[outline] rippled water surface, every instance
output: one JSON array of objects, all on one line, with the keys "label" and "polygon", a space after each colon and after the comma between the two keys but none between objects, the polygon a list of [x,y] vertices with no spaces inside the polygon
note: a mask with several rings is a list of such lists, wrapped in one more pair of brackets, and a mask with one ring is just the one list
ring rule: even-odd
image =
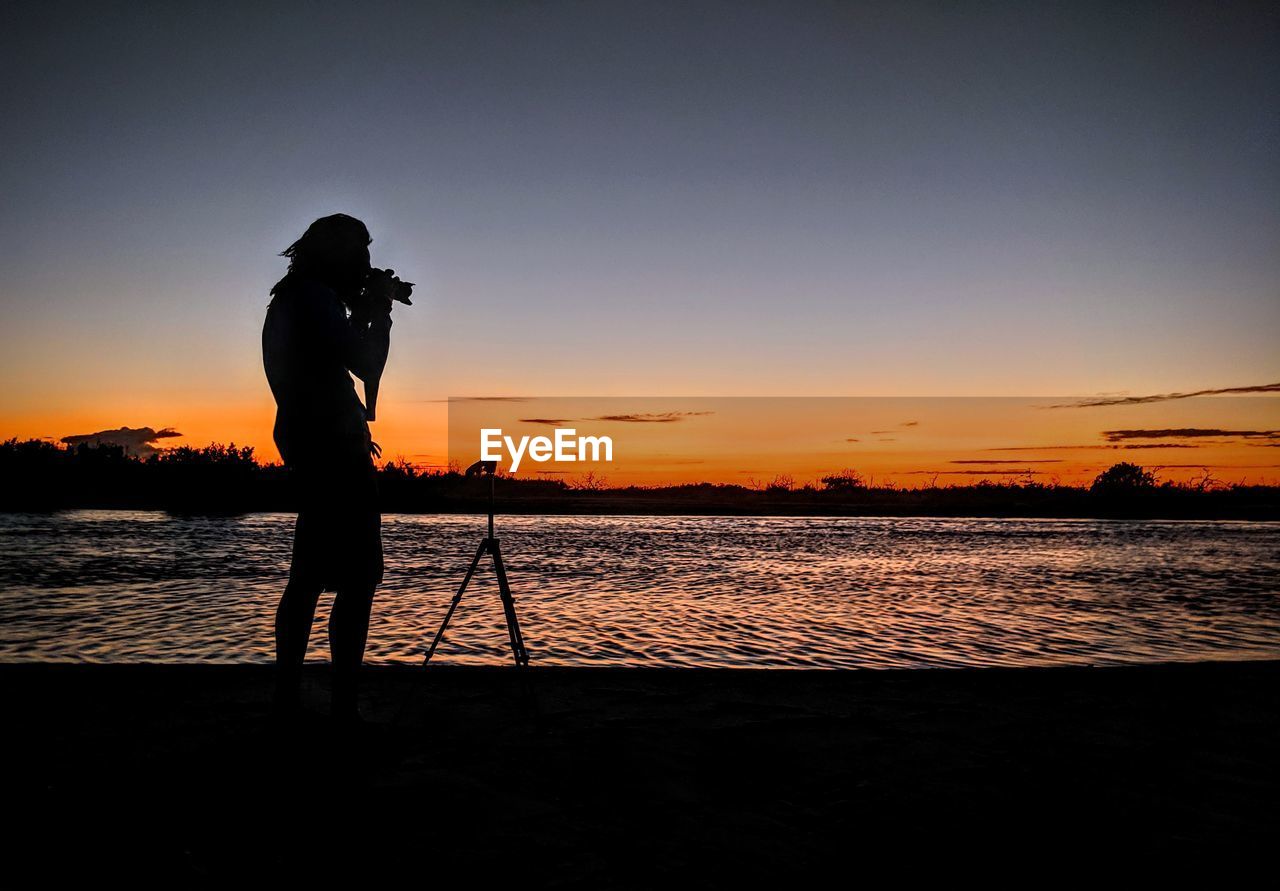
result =
[{"label": "rippled water surface", "polygon": [[[536,664],[837,667],[1104,663],[1280,657],[1280,523],[848,518],[501,517],[499,530],[528,648]],[[56,661],[268,661],[271,655],[273,609],[287,574],[294,517],[280,513],[224,518],[178,518],[161,513],[84,511],[50,515],[0,514],[0,659]],[[438,623],[482,534],[483,520],[474,517],[390,516],[383,521],[388,574],[375,606],[369,651],[370,661],[417,660]],[[462,605],[436,660],[458,664],[504,659],[505,628],[491,572],[482,572]],[[330,594],[318,616],[311,655],[325,657],[324,627]]]}]

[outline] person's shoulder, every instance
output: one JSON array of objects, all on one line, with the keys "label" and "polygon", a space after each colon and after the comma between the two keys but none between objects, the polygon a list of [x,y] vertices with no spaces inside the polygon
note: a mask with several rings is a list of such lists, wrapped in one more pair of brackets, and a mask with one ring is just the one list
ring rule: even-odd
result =
[{"label": "person's shoulder", "polygon": [[340,299],[335,291],[322,283],[311,279],[306,279],[297,283],[295,291],[299,299],[309,302],[323,304],[327,303],[340,304]]},{"label": "person's shoulder", "polygon": [[280,281],[272,290],[274,298],[283,302],[308,302],[315,303],[340,302],[337,293],[332,289],[320,282],[310,278],[301,278],[290,275]]},{"label": "person's shoulder", "polygon": [[293,280],[285,279],[274,289],[270,307],[278,311],[301,317],[316,317],[337,314],[345,315],[341,301],[334,290],[317,281],[308,279]]}]

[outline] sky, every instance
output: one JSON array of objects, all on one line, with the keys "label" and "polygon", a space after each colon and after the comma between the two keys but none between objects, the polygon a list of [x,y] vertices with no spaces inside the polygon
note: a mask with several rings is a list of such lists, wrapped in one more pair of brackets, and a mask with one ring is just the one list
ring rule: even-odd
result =
[{"label": "sky", "polygon": [[269,289],[286,268],[279,254],[316,216],[345,211],[370,225],[374,261],[419,284],[414,307],[399,307],[373,435],[391,455],[439,452],[451,396],[963,396],[1141,394],[1259,385],[1280,379],[1280,13],[1262,3],[646,3],[78,4],[17,2],[0,9],[0,112],[7,124],[0,166],[0,436],[59,438],[128,426],[180,431],[164,445],[236,440],[271,458],[272,401],[262,372],[259,337]]},{"label": "sky", "polygon": [[868,485],[922,486],[1004,482],[1087,485],[1107,468],[1121,461],[1143,465],[1161,482],[1280,484],[1280,399],[1272,394],[1169,394],[1139,399],[1110,397],[1066,400],[1029,397],[554,397],[455,398],[448,402],[448,454],[410,456],[429,467],[445,460],[461,470],[477,460],[497,459],[502,470],[523,477],[560,479],[574,486],[662,485],[704,482],[762,487],[778,483],[821,486],[827,477],[854,474]]}]

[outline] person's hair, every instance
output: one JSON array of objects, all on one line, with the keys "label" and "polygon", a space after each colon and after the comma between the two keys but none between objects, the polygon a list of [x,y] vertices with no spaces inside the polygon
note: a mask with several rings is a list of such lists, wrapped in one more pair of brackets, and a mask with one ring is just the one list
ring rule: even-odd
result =
[{"label": "person's hair", "polygon": [[371,244],[372,239],[364,223],[348,215],[339,213],[315,220],[300,237],[280,254],[290,260],[287,275],[271,289],[272,296],[292,275],[321,275],[349,263],[357,252]]}]

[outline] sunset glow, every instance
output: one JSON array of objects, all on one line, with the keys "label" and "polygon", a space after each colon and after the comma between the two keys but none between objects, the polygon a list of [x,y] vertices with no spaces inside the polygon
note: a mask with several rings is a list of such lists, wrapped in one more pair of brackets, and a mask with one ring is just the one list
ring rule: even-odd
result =
[{"label": "sunset glow", "polygon": [[[264,7],[227,18],[172,9],[110,19],[58,16],[5,36],[5,56],[17,72],[40,72],[39,90],[7,92],[2,109],[15,126],[6,152],[0,247],[0,436],[56,439],[128,427],[181,432],[160,446],[236,442],[277,460],[259,340],[270,289],[287,268],[280,254],[314,218],[342,210],[368,223],[373,261],[418,282],[414,307],[398,306],[374,436],[387,455],[430,467],[448,462],[446,400],[452,395],[571,393],[594,397],[962,397],[1140,395],[1257,385],[1279,380],[1280,280],[1273,103],[1259,73],[1272,69],[1251,17],[1082,15],[1024,7],[995,11],[813,8],[803,15],[765,4],[717,26],[681,5],[660,16],[610,5],[573,13],[530,6],[397,10],[393,28],[338,10],[309,23],[316,41],[297,50],[298,17]],[[1238,425],[1218,400],[1154,405],[1125,421],[1119,408],[1041,413],[1018,437],[979,437],[958,418],[848,450],[770,422],[733,434],[742,452],[712,465],[663,464],[662,446],[616,481],[813,477],[845,465],[900,484],[980,479],[987,448],[1040,446],[1015,455],[1041,479],[1081,480],[1116,457],[1138,457],[1174,480],[1209,469],[1224,480],[1275,479],[1274,450],[1241,440],[1182,443],[1186,448],[1101,449],[1100,431],[1121,427],[1277,427],[1266,401],[1242,409]],[[345,117],[314,139],[319,121],[331,121],[336,101]],[[292,74],[279,77],[284,46]]]}]

